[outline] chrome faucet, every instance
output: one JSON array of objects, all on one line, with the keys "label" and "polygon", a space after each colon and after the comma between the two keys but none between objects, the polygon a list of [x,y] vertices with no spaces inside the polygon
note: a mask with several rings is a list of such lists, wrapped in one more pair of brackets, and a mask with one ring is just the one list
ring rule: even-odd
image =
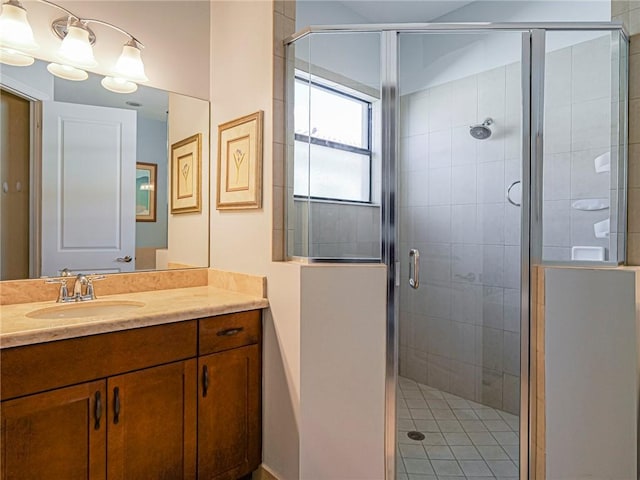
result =
[{"label": "chrome faucet", "polygon": [[69,295],[67,282],[66,278],[48,279],[45,283],[51,283],[60,284],[60,287],[57,300],[58,303],[65,303],[95,300],[96,298],[93,281],[107,278],[103,275],[99,276],[93,275],[87,276],[81,273],[76,275],[73,287],[73,295]]},{"label": "chrome faucet", "polygon": [[[73,297],[81,300],[85,300],[84,296],[86,295],[86,287],[85,290],[85,295],[83,295],[83,286],[88,286],[89,281],[85,275],[80,273],[81,274],[77,274],[74,284],[73,291]],[[93,298],[88,298],[91,299]]]}]

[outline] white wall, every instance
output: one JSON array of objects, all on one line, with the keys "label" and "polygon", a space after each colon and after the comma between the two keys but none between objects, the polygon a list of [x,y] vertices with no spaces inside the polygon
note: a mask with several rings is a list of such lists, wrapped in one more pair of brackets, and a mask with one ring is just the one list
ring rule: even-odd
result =
[{"label": "white wall", "polygon": [[640,341],[636,315],[636,272],[616,270],[557,269],[549,268],[545,270],[545,392],[546,400],[546,479],[585,479],[589,478],[627,480],[637,478],[638,430],[638,350]]},{"label": "white wall", "polygon": [[302,268],[301,285],[301,421],[300,425],[301,439],[300,478],[318,480],[368,480],[384,478],[384,445],[386,321],[385,266],[306,265]]},{"label": "white wall", "polygon": [[[172,214],[170,210],[171,201],[169,197],[168,236],[168,263],[196,266],[209,266],[209,182],[210,160],[209,119],[209,106],[208,102],[198,99],[175,94],[169,94],[169,157],[171,153],[170,146],[175,143],[198,133],[202,133],[201,156],[201,212]],[[169,160],[167,183],[171,185],[171,161]]]},{"label": "white wall", "polygon": [[[220,124],[260,110],[265,111],[263,135],[264,148],[263,171],[263,208],[259,210],[247,210],[238,212],[228,211],[221,212],[212,207],[211,220],[212,235],[211,244],[211,264],[223,270],[237,270],[250,273],[265,273],[271,258],[271,219],[272,197],[271,186],[272,168],[271,144],[273,139],[272,112],[272,68],[273,38],[272,3],[259,1],[215,1],[211,6],[212,71],[211,92],[212,159],[217,157],[217,129]],[[215,167],[212,171],[212,192],[217,188]],[[238,35],[238,22],[241,18],[242,31],[252,33]]]}]

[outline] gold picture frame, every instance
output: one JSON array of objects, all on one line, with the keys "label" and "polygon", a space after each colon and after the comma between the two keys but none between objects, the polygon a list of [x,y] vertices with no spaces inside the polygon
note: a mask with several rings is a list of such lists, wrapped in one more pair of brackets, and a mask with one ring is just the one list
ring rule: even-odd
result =
[{"label": "gold picture frame", "polygon": [[201,212],[201,158],[202,134],[199,133],[171,145],[171,213],[176,214]]},{"label": "gold picture frame", "polygon": [[136,162],[136,222],[156,222],[156,205],[157,165],[152,163]]},{"label": "gold picture frame", "polygon": [[260,209],[262,205],[262,163],[263,141],[262,137],[263,121],[263,110],[220,125],[218,129],[217,185],[216,206],[217,210],[235,210]]}]

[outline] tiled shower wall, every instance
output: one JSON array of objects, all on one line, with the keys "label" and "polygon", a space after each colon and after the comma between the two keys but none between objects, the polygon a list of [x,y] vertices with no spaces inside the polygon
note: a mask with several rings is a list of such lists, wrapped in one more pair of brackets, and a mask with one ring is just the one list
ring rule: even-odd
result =
[{"label": "tiled shower wall", "polygon": [[[401,230],[400,235],[402,270],[400,317],[400,371],[402,375],[442,390],[497,408],[516,413],[519,407],[519,348],[520,210],[506,202],[505,194],[507,186],[520,177],[520,66],[515,64],[498,68],[401,97]],[[419,248],[421,257],[421,287],[417,290],[412,290],[404,280],[408,275],[408,252],[410,248]],[[487,116],[494,120],[492,137],[483,141],[472,139],[468,126],[483,121]]]},{"label": "tiled shower wall", "polygon": [[295,200],[294,205],[295,223],[296,227],[294,234],[294,255],[305,257],[344,258],[380,258],[380,206],[314,201],[309,202]]},{"label": "tiled shower wall", "polygon": [[[401,286],[400,325],[400,371],[403,376],[490,406],[516,413],[519,407],[519,361],[520,209],[506,202],[506,190],[511,183],[520,179],[521,127],[520,64],[511,64],[401,97],[401,253],[405,256],[411,247],[421,250],[422,288],[413,291],[404,280]],[[609,211],[586,212],[570,209],[573,200],[583,198],[609,198],[610,174],[595,174],[593,158],[610,149],[611,89],[611,36],[607,36],[555,51],[548,54],[544,189],[544,231],[545,259],[570,260],[571,245],[610,245],[608,240],[595,239],[592,224],[609,216]],[[469,134],[469,126],[489,117],[495,120],[489,140],[474,140]],[[401,257],[404,279],[408,277],[408,257]],[[518,202],[520,189],[514,188],[512,198]]]},{"label": "tiled shower wall", "polygon": [[[612,117],[615,121],[618,116],[618,104],[612,93],[612,86],[617,89],[618,73],[612,66],[617,67],[617,63],[612,61],[612,36],[605,32],[601,37],[547,53],[545,68],[545,113],[544,152],[543,259],[549,261],[570,261],[572,246],[600,246],[606,248],[606,259],[616,260],[616,234],[612,233],[609,238],[595,238],[594,224],[611,217],[611,228],[615,233],[617,209],[616,166],[618,137],[616,129],[612,130]],[[594,211],[577,210],[571,205],[579,199],[607,199],[611,208]],[[611,152],[611,172],[596,173],[594,160],[606,152]]]}]

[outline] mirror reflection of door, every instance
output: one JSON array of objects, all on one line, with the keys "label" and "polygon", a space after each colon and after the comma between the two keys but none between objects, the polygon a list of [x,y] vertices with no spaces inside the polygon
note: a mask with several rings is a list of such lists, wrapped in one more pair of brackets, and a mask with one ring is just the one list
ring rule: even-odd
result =
[{"label": "mirror reflection of door", "polygon": [[30,156],[30,102],[3,90],[0,93],[0,182],[0,280],[29,278],[29,220],[30,170],[29,166]]},{"label": "mirror reflection of door", "polygon": [[135,190],[127,187],[135,184],[136,144],[136,111],[48,101],[43,103],[42,136],[42,275],[57,276],[65,268],[75,272],[108,273],[135,271]]}]

